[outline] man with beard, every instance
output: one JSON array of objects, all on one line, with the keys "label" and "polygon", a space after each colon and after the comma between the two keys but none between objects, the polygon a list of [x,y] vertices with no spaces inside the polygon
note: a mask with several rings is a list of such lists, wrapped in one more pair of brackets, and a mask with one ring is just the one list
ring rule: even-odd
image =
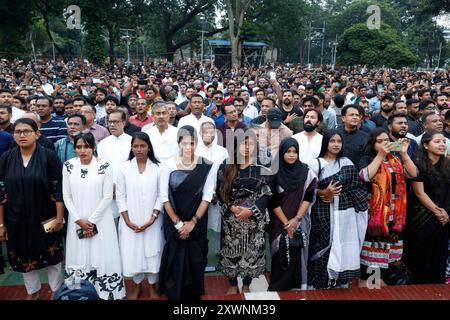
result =
[{"label": "man with beard", "polygon": [[[410,135],[408,137],[408,123],[406,114],[402,113],[394,113],[389,116],[387,123],[387,126],[389,134],[390,141],[395,143],[398,139],[403,138],[409,138],[410,142],[407,152],[411,159],[415,159],[416,154],[419,148],[419,146],[415,140],[414,141],[415,137]],[[400,156],[400,152],[393,152],[396,156]]]},{"label": "man with beard", "polygon": [[254,92],[256,100],[251,104],[258,110],[259,113],[261,110],[261,105],[263,100],[265,96],[264,91],[263,89],[259,89]]},{"label": "man with beard", "polygon": [[[422,117],[422,121],[424,129],[424,133],[417,137],[416,140],[419,146],[421,144],[421,140],[425,132],[429,132],[436,131],[442,134],[444,130],[444,126],[440,116],[433,112],[429,112],[431,113],[425,113]],[[450,148],[450,139],[446,138],[446,143],[447,147],[445,155],[449,158]]]},{"label": "man with beard", "polygon": [[65,117],[65,110],[64,105],[65,107],[66,102],[65,98],[62,96],[58,96],[54,98],[53,105],[53,111],[54,111],[52,115],[54,118],[59,120],[63,119],[64,121]]},{"label": "man with beard", "polygon": [[303,125],[304,131],[301,132],[294,135],[293,136],[297,141],[299,145],[299,160],[304,163],[308,164],[314,159],[318,157],[320,153],[322,141],[322,135],[317,132],[318,125],[323,122],[323,117],[322,113],[315,109],[311,109],[306,111],[303,117]]},{"label": "man with beard", "polygon": [[12,135],[13,133],[13,126],[11,122],[12,114],[12,108],[10,105],[0,104],[0,131],[4,131]]},{"label": "man with beard", "polygon": [[55,144],[55,152],[57,153],[58,157],[62,163],[73,158],[77,157],[74,146],[74,137],[78,134],[83,131],[86,125],[86,119],[83,115],[79,114],[72,114],[67,117],[67,130],[68,136],[59,140]]},{"label": "man with beard", "polygon": [[385,123],[386,123],[389,116],[392,112],[393,111],[394,99],[391,95],[385,94],[381,99],[381,112],[371,118],[371,120],[375,123],[377,127],[385,127]]},{"label": "man with beard", "polygon": [[105,108],[106,101],[106,96],[107,94],[106,90],[100,88],[95,91],[95,100],[96,106],[95,104],[96,112],[96,119],[98,122],[101,118],[106,117],[106,106]]},{"label": "man with beard", "polygon": [[364,112],[363,119],[362,117],[361,125],[360,129],[365,132],[370,134],[371,131],[376,128],[376,124],[372,121],[370,119],[370,112],[369,101],[367,100],[360,100],[359,105],[363,108]]},{"label": "man with beard", "polygon": [[281,108],[279,108],[281,112],[283,123],[287,126],[295,119],[302,116],[303,112],[298,107],[296,108],[293,104],[294,100],[293,96],[293,92],[289,90],[284,90],[283,92],[282,99],[282,103]]},{"label": "man with beard", "polygon": [[230,101],[233,101],[235,98],[236,94],[235,90],[236,86],[235,86],[234,82],[230,82],[227,86],[226,98],[225,96],[224,100],[224,104],[225,104]]},{"label": "man with beard", "polygon": [[357,168],[359,168],[359,161],[362,156],[364,152],[364,148],[368,141],[369,135],[363,131],[358,129],[360,126],[361,121],[364,114],[364,111],[360,105],[351,104],[343,107],[341,112],[343,125],[337,129],[341,134],[343,138],[343,156],[347,157],[354,163]]},{"label": "man with beard", "polygon": [[439,110],[440,111],[444,109],[445,109],[449,108],[448,101],[448,94],[444,92],[443,92],[436,94],[436,104]]},{"label": "man with beard", "polygon": [[[394,108],[393,113],[396,114],[401,114],[405,115],[407,119],[408,133],[412,136],[407,138],[411,138],[409,139],[414,138],[413,139],[420,134],[415,121],[408,119],[408,110],[406,102],[399,100],[401,101],[396,101],[394,104]],[[386,125],[386,129],[388,125],[388,123],[387,122]]]}]

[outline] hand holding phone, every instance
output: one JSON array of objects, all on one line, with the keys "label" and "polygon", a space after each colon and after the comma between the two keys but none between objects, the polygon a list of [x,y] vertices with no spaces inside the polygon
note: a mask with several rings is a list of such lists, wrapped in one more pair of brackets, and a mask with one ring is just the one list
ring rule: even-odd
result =
[{"label": "hand holding phone", "polygon": [[402,143],[399,141],[394,141],[396,142],[391,142],[389,143],[390,151],[391,152],[398,152],[402,150]]}]

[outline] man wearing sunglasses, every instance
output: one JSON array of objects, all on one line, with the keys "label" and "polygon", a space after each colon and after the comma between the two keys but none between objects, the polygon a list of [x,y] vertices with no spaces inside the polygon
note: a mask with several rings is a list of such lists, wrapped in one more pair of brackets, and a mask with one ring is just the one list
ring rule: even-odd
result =
[{"label": "man wearing sunglasses", "polygon": [[222,92],[220,91],[214,91],[212,94],[212,100],[211,104],[207,107],[206,114],[209,117],[214,120],[214,122],[216,126],[217,127],[221,125],[225,122],[225,118],[222,112],[221,111],[223,104],[224,96]]}]

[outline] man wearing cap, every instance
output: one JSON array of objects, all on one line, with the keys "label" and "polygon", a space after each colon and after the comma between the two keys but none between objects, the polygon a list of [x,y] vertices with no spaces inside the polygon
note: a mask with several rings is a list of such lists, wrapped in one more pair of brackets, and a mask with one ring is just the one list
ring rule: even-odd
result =
[{"label": "man wearing cap", "polygon": [[394,99],[391,95],[387,94],[385,94],[381,99],[381,108],[380,113],[379,113],[371,118],[371,120],[375,123],[377,127],[380,127],[385,128],[386,126],[387,120],[390,114],[392,113],[394,104]]},{"label": "man wearing cap", "polygon": [[259,133],[260,146],[268,148],[271,152],[272,157],[277,156],[279,148],[281,141],[287,138],[292,136],[292,131],[282,123],[282,113],[277,107],[273,107],[268,110],[267,115],[267,120],[263,123]]}]

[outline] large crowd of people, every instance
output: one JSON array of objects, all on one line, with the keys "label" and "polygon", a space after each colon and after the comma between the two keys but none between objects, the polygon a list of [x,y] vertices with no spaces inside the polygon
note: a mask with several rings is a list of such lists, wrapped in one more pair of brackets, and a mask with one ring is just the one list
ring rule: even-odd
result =
[{"label": "large crowd of people", "polygon": [[[218,258],[217,270],[230,279],[227,294],[239,293],[238,278],[242,279],[241,292],[249,292],[252,280],[264,274],[270,261],[269,291],[345,288],[351,285],[370,286],[371,276],[378,270],[380,285],[449,284],[450,137],[450,71],[420,72],[409,69],[371,69],[365,66],[309,69],[302,65],[282,64],[225,69],[185,62],[174,64],[162,61],[136,65],[96,65],[80,60],[67,62],[2,60],[0,64],[0,237],[7,256],[0,256],[0,273],[4,272],[8,260],[11,270],[22,273],[29,299],[38,299],[41,286],[38,270],[46,268],[51,291],[55,291],[63,285],[62,268],[66,278],[76,276],[91,282],[101,299],[138,299],[144,279],[148,280],[151,298],[166,295],[170,299],[198,299],[205,293],[204,276],[208,261],[208,229],[214,231],[213,246]],[[132,279],[133,286],[126,293],[124,279]]]}]

